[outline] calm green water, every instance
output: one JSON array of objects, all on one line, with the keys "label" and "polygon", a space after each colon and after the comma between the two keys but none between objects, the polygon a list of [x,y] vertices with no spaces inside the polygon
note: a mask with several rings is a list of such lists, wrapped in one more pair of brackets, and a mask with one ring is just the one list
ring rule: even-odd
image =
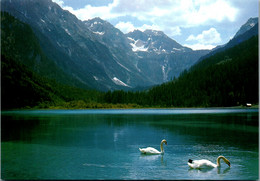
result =
[{"label": "calm green water", "polygon": [[[139,109],[137,110],[62,110],[40,111],[24,111],[2,112],[1,125],[1,179],[8,179],[166,179],[170,180],[179,179],[212,179],[217,180],[224,179],[247,180],[255,180],[259,178],[258,119],[258,109]],[[230,169],[224,162],[220,169],[216,168],[209,170],[198,170],[190,169],[187,164],[188,159],[207,159],[215,162],[218,155],[223,155],[232,162]],[[164,155],[142,156],[137,148],[151,146],[159,149],[162,138],[168,141]]]}]

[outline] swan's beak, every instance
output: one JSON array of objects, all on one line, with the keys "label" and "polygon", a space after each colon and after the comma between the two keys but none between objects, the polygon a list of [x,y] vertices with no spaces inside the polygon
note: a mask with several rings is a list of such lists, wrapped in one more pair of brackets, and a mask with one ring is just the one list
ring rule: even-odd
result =
[{"label": "swan's beak", "polygon": [[228,166],[230,167],[230,161],[226,159],[225,161]]},{"label": "swan's beak", "polygon": [[167,141],[166,140],[165,145],[167,145]]}]

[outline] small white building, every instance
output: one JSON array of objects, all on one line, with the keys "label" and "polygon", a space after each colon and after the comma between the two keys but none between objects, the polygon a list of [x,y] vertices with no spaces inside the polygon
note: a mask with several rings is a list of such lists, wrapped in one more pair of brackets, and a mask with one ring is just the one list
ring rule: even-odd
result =
[{"label": "small white building", "polygon": [[251,107],[253,105],[250,103],[246,103],[246,107]]}]

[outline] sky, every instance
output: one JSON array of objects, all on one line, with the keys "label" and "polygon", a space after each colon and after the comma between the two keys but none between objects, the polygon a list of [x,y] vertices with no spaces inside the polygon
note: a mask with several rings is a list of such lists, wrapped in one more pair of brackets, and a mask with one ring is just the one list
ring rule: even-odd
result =
[{"label": "sky", "polygon": [[190,47],[194,50],[203,49],[212,49],[218,45],[222,45],[228,42],[248,19],[252,17],[258,17],[259,13],[258,9],[259,5],[259,0],[130,0],[51,0],[58,4],[64,9],[69,11],[82,21],[98,17],[109,22],[124,33],[127,33],[136,29],[143,31],[146,29],[150,29],[162,31],[168,36],[184,46]]}]

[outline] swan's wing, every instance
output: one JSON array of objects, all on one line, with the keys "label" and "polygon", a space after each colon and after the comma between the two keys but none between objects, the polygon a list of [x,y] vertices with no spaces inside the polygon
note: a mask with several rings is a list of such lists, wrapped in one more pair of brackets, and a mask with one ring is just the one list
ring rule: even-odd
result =
[{"label": "swan's wing", "polygon": [[212,168],[217,167],[217,165],[208,160],[201,160],[201,164],[200,162],[202,168],[203,167],[214,167]]},{"label": "swan's wing", "polygon": [[188,165],[192,168],[198,169],[201,168],[208,168],[217,167],[217,165],[208,160],[202,159],[204,160],[193,160],[192,163],[189,163],[188,161]]},{"label": "swan's wing", "polygon": [[140,152],[144,154],[159,154],[162,152],[160,152],[154,148],[150,147],[146,147],[148,148],[139,148]]}]

